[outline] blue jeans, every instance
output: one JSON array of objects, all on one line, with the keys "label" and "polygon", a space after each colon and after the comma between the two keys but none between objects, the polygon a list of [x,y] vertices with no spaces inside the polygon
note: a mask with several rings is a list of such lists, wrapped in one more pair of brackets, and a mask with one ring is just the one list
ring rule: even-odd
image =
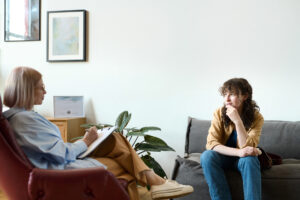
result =
[{"label": "blue jeans", "polygon": [[218,152],[212,150],[208,150],[203,152],[200,158],[201,159],[201,163],[204,173],[205,178],[208,184],[209,188],[210,195],[212,200],[232,200],[228,184],[225,176],[224,169],[231,169],[238,170],[242,177],[243,182],[244,198],[246,200],[261,200],[261,181],[260,164],[258,158],[255,156],[250,156],[239,158],[240,157],[226,156],[218,153]]}]

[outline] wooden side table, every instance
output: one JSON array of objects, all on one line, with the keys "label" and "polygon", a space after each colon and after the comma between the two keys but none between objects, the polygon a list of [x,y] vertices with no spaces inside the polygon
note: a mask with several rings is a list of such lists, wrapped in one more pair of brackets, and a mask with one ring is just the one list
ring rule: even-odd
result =
[{"label": "wooden side table", "polygon": [[71,118],[57,118],[47,117],[47,119],[56,125],[59,129],[61,133],[62,138],[64,141],[65,142],[71,142],[71,139],[76,137],[83,136],[85,132],[85,129],[79,126],[82,124],[84,124],[86,123],[86,119],[85,117]]}]

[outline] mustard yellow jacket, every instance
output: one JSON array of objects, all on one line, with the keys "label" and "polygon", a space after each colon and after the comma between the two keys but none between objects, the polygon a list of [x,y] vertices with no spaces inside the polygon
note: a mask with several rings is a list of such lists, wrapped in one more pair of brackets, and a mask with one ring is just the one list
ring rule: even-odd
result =
[{"label": "mustard yellow jacket", "polygon": [[[216,146],[222,144],[220,145],[225,145],[235,127],[235,126],[232,122],[226,129],[221,117],[222,110],[222,107],[217,109],[214,113],[210,128],[209,129],[207,139],[206,149],[209,150],[213,149]],[[257,111],[256,110],[254,121],[251,127],[247,132],[248,136],[245,145],[241,146],[240,146],[238,140],[237,143],[237,148],[243,148],[247,146],[257,147],[260,137],[262,128],[264,121],[263,116]]]}]

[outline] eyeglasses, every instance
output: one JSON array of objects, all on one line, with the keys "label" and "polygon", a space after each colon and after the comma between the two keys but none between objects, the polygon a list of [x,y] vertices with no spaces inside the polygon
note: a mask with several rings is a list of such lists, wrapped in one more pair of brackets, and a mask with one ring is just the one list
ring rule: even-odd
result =
[{"label": "eyeglasses", "polygon": [[42,90],[43,91],[47,91],[45,89],[45,85],[44,84],[41,86],[36,87],[36,89]]}]

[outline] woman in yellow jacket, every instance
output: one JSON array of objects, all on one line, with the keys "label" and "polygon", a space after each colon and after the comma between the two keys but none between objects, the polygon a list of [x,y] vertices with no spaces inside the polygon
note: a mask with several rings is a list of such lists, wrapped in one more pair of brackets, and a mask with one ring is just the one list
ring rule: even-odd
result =
[{"label": "woman in yellow jacket", "polygon": [[258,145],[262,127],[264,120],[262,116],[259,112],[259,108],[256,103],[252,99],[252,88],[246,79],[240,78],[234,78],[225,82],[220,89],[220,93],[224,98],[224,105],[215,111],[208,134],[206,147],[207,151],[203,152],[201,156],[201,163],[204,173],[205,178],[208,184],[210,195],[213,200],[230,200],[231,196],[228,184],[225,176],[224,169],[229,169],[238,170],[240,173],[243,181],[244,199],[247,200],[261,200],[261,181],[260,164],[257,156],[261,153],[257,146]]}]

